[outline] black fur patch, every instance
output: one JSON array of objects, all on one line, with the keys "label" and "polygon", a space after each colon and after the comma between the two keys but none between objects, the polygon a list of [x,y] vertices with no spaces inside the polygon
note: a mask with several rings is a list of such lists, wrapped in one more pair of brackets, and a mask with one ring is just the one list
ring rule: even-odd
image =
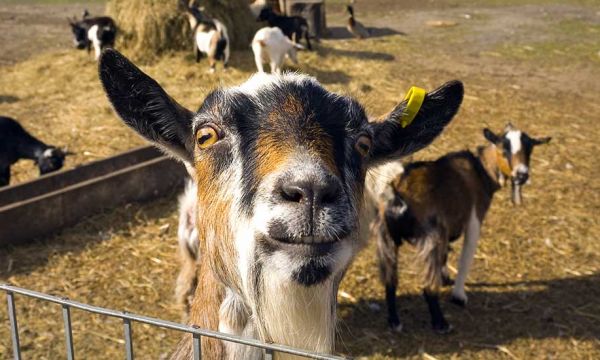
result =
[{"label": "black fur patch", "polygon": [[305,286],[310,286],[315,285],[322,282],[328,278],[331,274],[331,270],[328,266],[324,265],[317,259],[310,259],[305,263],[301,267],[292,273],[292,278],[299,283]]}]

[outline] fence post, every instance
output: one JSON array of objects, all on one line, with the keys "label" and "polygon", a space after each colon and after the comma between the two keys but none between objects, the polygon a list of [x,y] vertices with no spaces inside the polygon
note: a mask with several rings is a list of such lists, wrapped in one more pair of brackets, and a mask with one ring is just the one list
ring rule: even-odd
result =
[{"label": "fence post", "polygon": [[274,359],[273,352],[274,354],[273,350],[269,349],[264,349],[264,360],[272,360]]},{"label": "fence post", "polygon": [[13,354],[14,360],[21,360],[20,347],[19,340],[18,327],[16,315],[16,310],[14,300],[14,293],[10,291],[7,291],[8,310],[8,314],[11,327],[11,333],[13,349]]},{"label": "fence post", "polygon": [[200,360],[202,356],[201,353],[201,338],[199,334],[193,333],[193,359],[196,360]]},{"label": "fence post", "polygon": [[123,317],[126,348],[126,359],[128,360],[132,360],[134,359],[133,350],[132,337],[131,320]]},{"label": "fence post", "polygon": [[72,334],[71,322],[70,313],[70,309],[68,305],[64,304],[63,303],[62,308],[64,325],[65,333],[65,338],[67,354],[67,360],[74,360],[74,352]]}]

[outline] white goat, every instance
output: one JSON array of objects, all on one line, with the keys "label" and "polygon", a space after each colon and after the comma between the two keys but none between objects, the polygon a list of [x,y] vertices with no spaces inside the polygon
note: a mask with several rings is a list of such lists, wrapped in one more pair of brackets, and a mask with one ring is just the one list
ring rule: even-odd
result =
[{"label": "white goat", "polygon": [[305,49],[302,45],[293,42],[287,38],[279,28],[275,27],[265,27],[257,31],[252,42],[252,49],[254,53],[256,65],[259,72],[264,72],[263,66],[263,62],[269,62],[272,73],[281,74],[283,62],[286,55],[291,59],[294,64],[298,64],[296,52],[297,49]]}]

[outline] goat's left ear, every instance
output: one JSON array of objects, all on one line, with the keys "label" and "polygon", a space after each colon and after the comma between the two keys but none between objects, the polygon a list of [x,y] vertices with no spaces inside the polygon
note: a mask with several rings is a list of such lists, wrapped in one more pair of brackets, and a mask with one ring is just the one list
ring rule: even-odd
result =
[{"label": "goat's left ear", "polygon": [[370,123],[373,133],[373,145],[370,152],[373,164],[406,156],[424,148],[436,138],[457,113],[461,104],[464,92],[463,85],[460,81],[455,80],[447,83],[432,92],[426,94],[421,107],[412,122],[405,127],[401,126],[401,121],[406,111],[408,101],[404,100],[400,103],[388,114],[378,121]]},{"label": "goat's left ear", "polygon": [[551,141],[552,137],[545,137],[541,138],[537,138],[539,139],[533,138],[531,138],[532,144],[535,146],[549,143]]}]

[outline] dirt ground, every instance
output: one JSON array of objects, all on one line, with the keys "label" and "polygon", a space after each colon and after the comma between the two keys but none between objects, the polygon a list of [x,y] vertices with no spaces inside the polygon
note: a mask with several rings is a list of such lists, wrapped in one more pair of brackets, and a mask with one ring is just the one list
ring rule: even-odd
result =
[{"label": "dirt ground", "polygon": [[[360,254],[341,285],[338,352],[356,358],[494,359],[598,359],[600,354],[600,162],[598,158],[600,71],[600,6],[596,1],[494,0],[393,1],[389,0],[357,1],[356,17],[371,28],[375,37],[362,41],[349,38],[344,29],[343,1],[328,1],[328,23],[335,38],[321,41],[316,52],[301,52],[299,70],[315,76],[330,90],[353,94],[374,116],[388,111],[412,84],[430,89],[455,77],[465,83],[466,95],[461,111],[445,133],[415,158],[429,160],[450,151],[483,145],[482,127],[499,130],[509,121],[534,136],[553,136],[552,143],[536,150],[532,162],[532,183],[524,189],[524,207],[510,206],[508,189],[498,193],[482,229],[482,238],[468,282],[469,304],[465,310],[444,302],[446,314],[456,331],[444,337],[430,332],[426,306],[421,297],[410,248],[402,248],[398,305],[406,330],[399,335],[386,330],[383,288],[379,285],[373,244]],[[176,195],[164,199],[147,205],[132,205],[99,215],[36,244],[0,250],[0,281],[69,297],[78,301],[179,321],[181,313],[171,298],[176,274]],[[68,159],[67,167],[116,153],[143,142],[117,121],[102,93],[92,57],[71,48],[64,16],[81,13],[81,5],[2,3],[0,11],[0,114],[18,118],[31,132],[51,144],[66,145],[78,154]],[[190,53],[176,53],[145,67],[181,103],[194,109],[211,88],[239,83],[255,69],[250,52],[233,53],[231,71],[208,75],[206,63],[196,65]],[[52,359],[65,356],[59,307],[17,298],[21,335],[25,358]],[[122,328],[120,322],[73,311],[75,348],[78,358],[112,358],[123,356]],[[134,324],[136,357],[154,359],[166,355],[178,339],[178,334]],[[0,306],[0,358],[8,358],[11,351],[6,310]],[[32,164],[24,161],[15,166],[14,183],[37,176]],[[49,39],[40,42],[27,27],[42,24]],[[446,26],[428,26],[430,21],[443,21]],[[457,243],[450,262],[456,264]],[[26,14],[36,13],[35,22]]]}]

